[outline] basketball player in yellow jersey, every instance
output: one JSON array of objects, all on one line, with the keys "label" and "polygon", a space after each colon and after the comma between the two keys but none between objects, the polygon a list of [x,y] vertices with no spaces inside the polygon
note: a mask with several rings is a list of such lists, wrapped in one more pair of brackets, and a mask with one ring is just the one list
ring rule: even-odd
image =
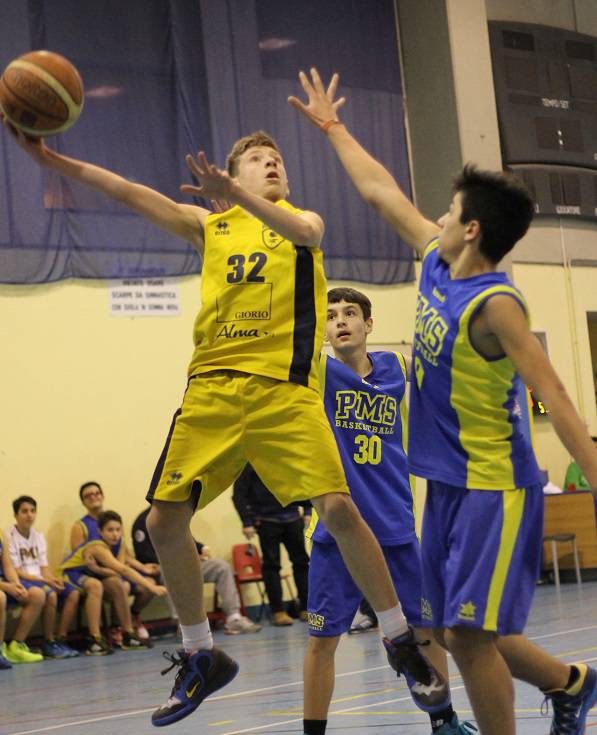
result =
[{"label": "basketball player in yellow jersey", "polygon": [[41,140],[30,140],[13,130],[19,143],[39,164],[97,190],[122,203],[165,230],[193,243],[204,259],[202,279],[202,307],[195,324],[195,348],[183,403],[177,412],[153,478],[148,496],[152,503],[148,527],[168,589],[180,619],[184,649],[171,663],[180,667],[170,699],[153,714],[152,722],[161,727],[181,719],[197,708],[204,698],[233,679],[239,666],[223,652],[214,648],[204,607],[200,562],[189,526],[192,515],[229,487],[248,460],[282,504],[309,498],[337,542],[351,575],[376,611],[386,638],[393,642],[388,655],[392,666],[444,698],[441,679],[420,653],[399,605],[380,547],[351,500],[336,445],[317,391],[317,361],[323,337],[326,312],[326,290],[320,245],[324,227],[318,214],[302,211],[287,203],[288,183],[283,161],[275,142],[261,131],[235,143],[224,171],[209,163],[204,153],[186,159],[200,186],[181,186],[183,192],[229,202],[232,208],[216,214],[197,206],[177,203],[148,187],[133,183],[103,168],[66,157],[48,149]]}]

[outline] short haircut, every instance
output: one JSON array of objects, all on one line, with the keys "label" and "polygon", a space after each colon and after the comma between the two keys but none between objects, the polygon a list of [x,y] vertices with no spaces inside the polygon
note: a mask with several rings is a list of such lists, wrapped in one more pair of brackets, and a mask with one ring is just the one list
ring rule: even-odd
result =
[{"label": "short haircut", "polygon": [[116,521],[122,526],[123,524],[121,516],[116,512],[111,510],[107,510],[99,514],[98,519],[98,527],[101,531],[110,521]]},{"label": "short haircut", "polygon": [[371,302],[367,296],[358,290],[348,287],[339,287],[328,290],[328,303],[338,303],[342,301],[350,303],[355,303],[360,306],[363,313],[364,320],[366,321],[371,317],[372,307]]},{"label": "short haircut", "polygon": [[28,503],[32,505],[37,510],[37,502],[33,497],[25,495],[21,495],[13,501],[12,505],[14,514],[16,515],[21,507],[24,503]]},{"label": "short haircut", "polygon": [[481,232],[479,249],[481,254],[494,264],[499,262],[527,232],[534,214],[534,202],[529,192],[521,180],[510,172],[497,172],[482,170],[471,164],[467,164],[454,182],[454,193],[461,192],[462,213],[459,221],[464,224],[473,220],[479,221]]},{"label": "short haircut", "polygon": [[85,490],[89,487],[96,486],[100,491],[103,496],[103,490],[101,486],[98,482],[93,481],[89,481],[84,483],[80,486],[79,493],[80,499],[82,502],[83,498],[83,494]]},{"label": "short haircut", "polygon": [[269,147],[280,153],[279,147],[271,136],[265,131],[259,130],[241,138],[235,142],[231,150],[226,159],[226,169],[230,176],[235,177],[238,173],[238,160],[247,149],[254,147]]}]

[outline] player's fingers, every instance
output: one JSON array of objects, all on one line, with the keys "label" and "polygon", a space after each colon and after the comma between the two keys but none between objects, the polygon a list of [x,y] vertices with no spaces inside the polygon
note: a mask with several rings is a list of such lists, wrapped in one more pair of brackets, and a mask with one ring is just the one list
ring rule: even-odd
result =
[{"label": "player's fingers", "polygon": [[299,73],[299,80],[304,90],[309,97],[312,91],[312,87],[310,82],[305,72],[301,71]]},{"label": "player's fingers", "polygon": [[344,97],[340,97],[333,105],[334,111],[336,111],[342,107],[345,103],[346,102],[346,98]]},{"label": "player's fingers", "polygon": [[288,96],[288,103],[296,109],[307,115],[307,107],[302,101],[297,98],[293,96]]},{"label": "player's fingers", "polygon": [[326,94],[328,100],[333,101],[335,96],[339,81],[339,73],[334,73],[330,81]]},{"label": "player's fingers", "polygon": [[189,194],[193,196],[202,196],[203,187],[199,187],[187,184],[184,184],[179,187],[180,191],[186,194]]},{"label": "player's fingers", "polygon": [[319,74],[316,68],[312,66],[311,70],[311,74],[313,83],[313,86],[318,93],[325,95],[325,90]]}]

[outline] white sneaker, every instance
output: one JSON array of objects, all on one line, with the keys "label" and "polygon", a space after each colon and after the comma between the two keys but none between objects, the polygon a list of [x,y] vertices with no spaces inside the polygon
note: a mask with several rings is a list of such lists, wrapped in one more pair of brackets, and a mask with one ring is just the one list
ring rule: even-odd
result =
[{"label": "white sneaker", "polygon": [[147,640],[151,637],[147,629],[139,617],[133,617],[133,627],[135,632],[140,639]]},{"label": "white sneaker", "polygon": [[263,627],[259,624],[255,623],[246,617],[245,616],[241,616],[233,619],[225,624],[224,628],[225,634],[233,635],[259,632]]}]

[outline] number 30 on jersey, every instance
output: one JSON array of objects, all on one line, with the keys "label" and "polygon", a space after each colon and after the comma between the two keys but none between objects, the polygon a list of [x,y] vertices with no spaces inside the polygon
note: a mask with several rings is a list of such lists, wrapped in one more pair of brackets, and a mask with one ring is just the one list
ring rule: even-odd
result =
[{"label": "number 30 on jersey", "polygon": [[375,435],[370,436],[365,434],[360,434],[355,436],[355,444],[356,450],[353,456],[355,463],[362,465],[368,463],[372,465],[376,465],[380,463],[382,456],[382,446],[380,437]]}]

